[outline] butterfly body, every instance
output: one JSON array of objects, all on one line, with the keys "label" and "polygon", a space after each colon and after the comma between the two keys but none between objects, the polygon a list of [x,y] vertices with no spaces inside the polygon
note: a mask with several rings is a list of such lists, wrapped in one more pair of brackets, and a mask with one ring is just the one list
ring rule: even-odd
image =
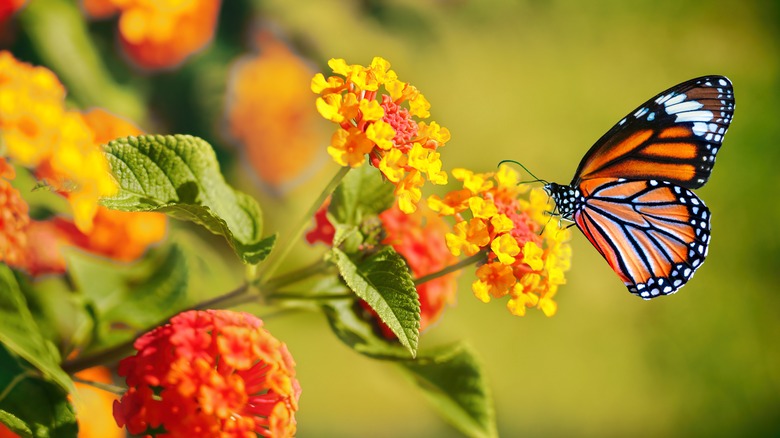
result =
[{"label": "butterfly body", "polygon": [[705,76],[682,83],[659,94],[625,117],[606,134],[585,154],[569,186],[549,182],[543,187],[555,202],[554,215],[573,221],[623,281],[631,293],[646,299],[674,293],[687,283],[706,258],[710,238],[710,212],[703,202],[690,190],[703,186],[709,178],[716,156],[733,116],[734,100],[731,83],[723,76]]}]

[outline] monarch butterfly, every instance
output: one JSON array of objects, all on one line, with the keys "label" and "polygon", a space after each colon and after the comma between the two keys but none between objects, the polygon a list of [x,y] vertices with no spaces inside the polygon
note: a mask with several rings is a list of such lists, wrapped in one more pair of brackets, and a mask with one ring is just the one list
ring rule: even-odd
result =
[{"label": "monarch butterfly", "polygon": [[574,222],[622,280],[630,292],[644,299],[675,293],[690,279],[706,257],[710,240],[710,212],[703,202],[690,190],[703,186],[710,176],[717,153],[732,119],[735,105],[732,83],[724,76],[705,76],[681,83],[655,96],[630,113],[599,139],[583,157],[569,186],[545,182],[544,189],[556,204],[552,215]]}]

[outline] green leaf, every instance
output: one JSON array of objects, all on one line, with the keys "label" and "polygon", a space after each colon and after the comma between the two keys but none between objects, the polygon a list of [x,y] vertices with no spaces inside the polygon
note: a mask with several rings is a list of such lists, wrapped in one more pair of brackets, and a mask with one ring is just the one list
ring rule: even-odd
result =
[{"label": "green leaf", "polygon": [[385,339],[378,333],[374,324],[369,319],[366,311],[358,303],[355,299],[348,300],[332,300],[323,305],[322,308],[333,331],[340,340],[358,353],[377,359],[386,360],[400,360],[409,358],[409,352],[399,344]]},{"label": "green leaf", "polygon": [[185,135],[165,136],[150,136],[128,137],[111,141],[106,147],[108,160],[120,187],[119,193],[114,197],[102,199],[102,203],[109,208],[124,211],[154,211],[167,213],[173,217],[198,223],[213,233],[224,236],[245,263],[255,264],[265,259],[270,252],[276,239],[275,235],[263,238],[262,211],[256,201],[248,195],[235,190],[225,182],[213,150],[209,144],[200,138]]},{"label": "green leaf", "polygon": [[458,343],[428,352],[422,352],[417,359],[400,362],[402,369],[410,375],[417,386],[421,388],[425,396],[446,420],[466,435],[473,437],[493,437],[497,436],[493,404],[484,373],[472,349],[465,345]]},{"label": "green leaf", "polygon": [[347,254],[352,254],[357,252],[364,241],[364,237],[356,225],[337,224],[334,226],[335,230],[332,246],[339,248]]},{"label": "green leaf", "polygon": [[128,339],[140,330],[159,323],[187,306],[188,276],[188,268],[186,256],[180,247],[175,244],[164,249],[160,249],[151,253],[142,261],[129,266],[116,264],[102,258],[91,256],[79,251],[71,251],[66,254],[71,276],[76,287],[93,303],[97,320],[96,340],[90,348],[104,348]]},{"label": "green leaf", "polygon": [[155,261],[156,269],[145,279],[129,278],[127,282],[128,287],[118,303],[112,307],[105,310],[104,318],[110,321],[119,321],[135,327],[141,328],[156,324],[176,311],[185,307],[188,284],[188,270],[185,256],[182,251],[177,245],[173,245],[163,257],[157,257]]},{"label": "green leaf", "polygon": [[27,361],[67,392],[71,392],[75,389],[72,380],[60,367],[60,356],[55,346],[43,336],[32,315],[12,271],[5,264],[0,264],[0,319],[0,343],[4,345],[11,351]]},{"label": "green leaf", "polygon": [[332,250],[339,270],[347,285],[377,313],[382,320],[398,338],[400,342],[414,356],[417,350],[420,322],[420,305],[418,295],[411,274],[405,261],[392,247],[383,247],[382,249],[365,260],[356,263],[343,252],[336,248]]},{"label": "green leaf", "polygon": [[364,217],[370,215],[376,215],[390,208],[394,202],[393,185],[383,180],[380,172],[371,166],[361,166],[350,171],[333,193],[329,208],[329,212],[335,223],[354,225],[360,225]]},{"label": "green leaf", "polygon": [[0,388],[4,388],[0,394],[0,421],[15,433],[22,437],[77,437],[78,427],[73,407],[67,399],[67,393],[54,383],[35,377],[35,370],[29,369],[27,364],[20,363],[19,359],[10,355],[4,345],[0,345],[0,367],[3,371],[0,375]]}]

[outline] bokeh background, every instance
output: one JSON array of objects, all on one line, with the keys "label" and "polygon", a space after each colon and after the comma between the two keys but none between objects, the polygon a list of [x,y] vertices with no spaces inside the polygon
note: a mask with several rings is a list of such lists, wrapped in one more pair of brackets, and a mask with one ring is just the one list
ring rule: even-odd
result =
[{"label": "bokeh background", "polygon": [[[80,15],[51,17],[51,10],[75,11],[70,0],[32,0],[16,19],[3,25],[0,45],[26,61],[46,65],[59,75],[80,107],[103,106],[138,123],[149,132],[192,133],[213,142],[230,180],[262,201],[268,231],[283,231],[303,213],[337,169],[324,154],[330,128],[317,119],[307,80],[333,56],[366,65],[374,55],[387,58],[403,80],[414,83],[432,103],[433,118],[453,132],[442,157],[447,171],[459,166],[489,172],[502,159],[518,159],[542,179],[567,183],[586,149],[616,122],[648,98],[677,82],[707,74],[727,75],[734,83],[737,110],[710,182],[697,192],[712,210],[713,237],[707,261],[681,293],[647,303],[632,296],[582,235],[574,232],[572,269],[557,296],[560,311],[551,319],[536,311],[522,318],[511,316],[499,301],[484,305],[470,294],[471,273],[463,274],[457,302],[421,339],[422,348],[464,338],[478,351],[492,388],[501,436],[772,436],[780,434],[780,320],[780,146],[780,3],[769,0],[721,1],[494,1],[438,0],[224,1],[213,43],[172,70],[154,71],[133,66],[116,43],[116,20],[88,21]],[[268,330],[287,343],[296,360],[303,392],[298,420],[300,436],[453,436],[459,433],[444,422],[394,366],[357,355],[337,340],[320,314],[300,313],[267,317]],[[243,114],[255,114],[232,129],[230,112],[248,95],[261,96]],[[257,57],[268,61],[240,86],[236,71]],[[59,23],[85,26],[89,41],[73,42]],[[295,256],[299,265],[316,256],[317,251],[302,245]],[[236,281],[225,275],[225,291]]]}]

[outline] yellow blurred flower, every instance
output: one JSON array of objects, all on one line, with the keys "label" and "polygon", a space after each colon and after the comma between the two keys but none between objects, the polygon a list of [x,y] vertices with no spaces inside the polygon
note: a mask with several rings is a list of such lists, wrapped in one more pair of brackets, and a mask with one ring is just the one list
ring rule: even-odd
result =
[{"label": "yellow blurred flower", "polygon": [[[541,189],[529,191],[519,184],[519,174],[507,166],[503,166],[495,173],[477,173],[464,169],[454,169],[452,175],[463,183],[463,189],[451,192],[443,198],[434,197],[428,198],[428,205],[440,214],[453,216],[457,221],[452,232],[445,236],[446,243],[453,255],[464,253],[470,256],[482,251],[487,253],[488,263],[477,269],[477,280],[471,285],[475,296],[483,302],[509,295],[508,310],[513,314],[523,316],[529,307],[538,307],[548,316],[554,315],[558,307],[553,299],[559,286],[565,283],[564,272],[569,269],[571,249],[568,243],[570,233],[557,227],[545,214],[546,196]],[[466,212],[470,212],[470,220],[461,215]],[[544,234],[538,232],[545,227]]]},{"label": "yellow blurred flower", "polygon": [[[165,215],[154,213],[127,213],[110,211],[98,205],[99,198],[115,194],[118,188],[110,173],[101,145],[117,137],[141,134],[137,127],[99,108],[84,113],[65,109],[65,90],[53,73],[43,67],[34,67],[20,62],[7,52],[0,52],[0,260],[33,275],[64,272],[66,267],[60,250],[63,245],[76,246],[120,261],[130,261],[140,256],[150,244],[163,239],[166,229]],[[11,163],[30,168],[38,179],[66,198],[71,208],[73,220],[57,217],[42,221],[31,221],[27,213],[28,207],[18,191],[9,185],[16,172]]]},{"label": "yellow blurred flower", "polygon": [[447,184],[447,175],[442,169],[440,154],[436,151],[450,139],[450,132],[435,122],[425,123],[414,118],[423,119],[430,116],[430,102],[413,86],[399,80],[395,71],[390,69],[390,63],[381,57],[375,57],[369,66],[351,65],[342,59],[330,59],[329,66],[337,76],[326,77],[319,72],[311,81],[311,90],[321,96],[316,99],[316,107],[322,117],[339,125],[327,151],[339,165],[357,167],[364,164],[367,156],[371,164],[379,169],[389,181],[396,185],[395,193],[399,208],[406,213],[414,212],[422,196],[421,189],[426,180],[438,185]]},{"label": "yellow blurred flower", "polygon": [[74,220],[79,229],[85,232],[90,231],[99,198],[112,195],[117,192],[117,186],[109,172],[108,164],[91,130],[79,112],[65,110],[65,90],[54,74],[45,68],[32,66],[18,61],[8,52],[2,51],[0,55],[0,134],[5,149],[3,153],[15,163],[34,169],[37,177],[67,197],[73,211]]},{"label": "yellow blurred flower", "polygon": [[174,67],[206,45],[214,36],[221,0],[82,0],[82,5],[85,11],[94,18],[103,19],[120,12],[118,27],[120,40],[125,50],[132,60],[142,67],[153,69]]},{"label": "yellow blurred flower", "polygon": [[320,119],[315,109],[310,106],[309,93],[307,89],[313,70],[306,62],[291,51],[288,46],[266,33],[259,33],[258,38],[259,54],[246,55],[237,60],[232,68],[228,84],[225,114],[230,134],[242,146],[248,162],[264,183],[277,190],[289,189],[320,164],[324,155],[321,151],[321,145],[328,141],[324,123]]},{"label": "yellow blurred flower", "polygon": [[[87,384],[76,382],[77,396],[71,399],[76,411],[79,428],[78,438],[120,438],[125,436],[123,430],[117,426],[113,419],[113,402],[119,398],[111,393]],[[111,384],[112,382],[109,370],[104,367],[95,367],[80,372],[75,375],[79,378],[88,381]]]}]

